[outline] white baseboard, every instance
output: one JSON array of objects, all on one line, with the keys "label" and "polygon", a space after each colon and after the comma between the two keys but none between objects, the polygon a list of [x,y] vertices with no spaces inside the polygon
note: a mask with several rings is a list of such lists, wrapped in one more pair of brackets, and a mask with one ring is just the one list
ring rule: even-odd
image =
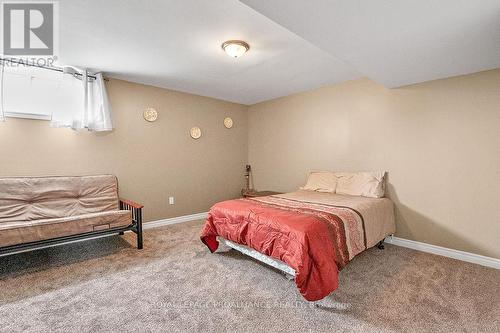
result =
[{"label": "white baseboard", "polygon": [[[467,252],[452,249],[429,244],[392,236],[390,236],[385,239],[385,243],[408,248],[437,255],[443,256],[492,268],[500,269],[500,259],[493,258]],[[150,229],[175,224],[205,219],[209,212],[203,212],[201,213],[187,215],[148,222],[143,223],[143,229]],[[91,239],[112,236],[110,235],[105,235],[101,236],[97,236],[92,238],[70,241],[63,243],[64,244],[74,243]],[[42,247],[41,248],[57,246],[63,244],[55,244]],[[18,252],[31,251],[29,250],[22,250]]]},{"label": "white baseboard", "polygon": [[[457,250],[452,249],[429,244],[397,237],[390,236],[385,239],[385,243],[408,248],[437,255],[443,256],[484,266],[493,268],[500,269],[500,259],[493,258]],[[194,214],[159,220],[145,223],[143,225],[143,229],[148,229],[170,225],[204,219],[207,217],[208,212],[204,212],[202,213]]]},{"label": "white baseboard", "polygon": [[497,269],[500,269],[500,259],[493,258],[471,253],[438,246],[420,242],[397,237],[390,236],[385,239],[385,243],[391,244],[433,254],[447,257],[480,265]]},{"label": "white baseboard", "polygon": [[149,222],[145,222],[143,225],[143,229],[148,229],[170,225],[180,223],[204,219],[206,219],[208,212],[202,212],[204,213],[199,213],[195,214],[187,215],[159,220]]}]

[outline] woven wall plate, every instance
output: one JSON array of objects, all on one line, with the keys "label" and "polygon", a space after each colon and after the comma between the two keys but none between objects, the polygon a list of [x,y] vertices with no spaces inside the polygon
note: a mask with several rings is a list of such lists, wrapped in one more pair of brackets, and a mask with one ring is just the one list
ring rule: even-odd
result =
[{"label": "woven wall plate", "polygon": [[229,129],[233,127],[234,122],[233,122],[232,118],[228,117],[227,116],[224,120],[224,126]]},{"label": "woven wall plate", "polygon": [[149,122],[155,122],[158,118],[158,112],[153,108],[148,108],[144,111],[143,115],[144,119]]},{"label": "woven wall plate", "polygon": [[190,131],[190,136],[194,139],[198,139],[202,136],[202,132],[200,128],[195,126],[196,127],[192,127]]}]

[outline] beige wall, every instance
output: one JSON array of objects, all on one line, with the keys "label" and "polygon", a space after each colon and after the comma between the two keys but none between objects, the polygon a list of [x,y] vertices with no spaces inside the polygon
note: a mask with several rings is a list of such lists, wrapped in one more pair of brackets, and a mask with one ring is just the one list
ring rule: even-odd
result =
[{"label": "beige wall", "polygon": [[[248,158],[253,167],[255,184],[258,189],[291,191],[303,184],[310,169],[349,170],[387,170],[389,174],[389,195],[397,204],[397,236],[494,257],[500,258],[500,75],[498,70],[389,90],[367,79],[358,80],[286,97],[248,107],[203,97],[112,79],[107,85],[114,112],[115,131],[103,134],[50,128],[46,121],[10,119],[0,125],[0,176],[29,175],[69,175],[111,173],[119,177],[121,195],[145,204],[145,220],[153,220],[206,211],[216,201],[237,197],[244,182],[242,174]],[[161,116],[156,123],[147,123],[142,118],[143,109],[149,106],[157,108]],[[196,141],[190,138],[188,132],[195,124],[203,129],[203,138]],[[228,130],[221,125],[224,116],[231,116],[235,122],[234,129]],[[170,194],[176,198],[175,206],[167,205]]]},{"label": "beige wall", "polygon": [[340,170],[387,170],[389,174],[389,196],[396,202],[397,220],[397,236],[488,256],[500,258],[500,69],[476,74],[389,90],[367,79],[353,81],[254,105],[249,108],[249,161],[253,167],[255,188],[284,191],[294,190],[305,182],[307,172],[313,169]]},{"label": "beige wall", "polygon": [[[22,119],[9,119],[4,123],[0,123],[0,176],[29,175],[72,175],[110,173],[118,176],[121,196],[145,204],[145,220],[153,220],[207,211],[212,204],[221,200],[236,197],[244,184],[243,173],[247,157],[247,115],[245,106],[198,96],[116,80],[111,80],[107,85],[112,106],[116,131],[104,134],[50,128],[48,122]],[[155,107],[159,112],[159,120],[153,124],[143,120],[142,112],[146,107]],[[193,126],[200,126],[203,131],[202,139],[194,140],[189,137],[189,129]],[[229,130],[223,126],[223,118],[230,115],[236,124]],[[169,195],[175,196],[175,205],[168,205]]]}]

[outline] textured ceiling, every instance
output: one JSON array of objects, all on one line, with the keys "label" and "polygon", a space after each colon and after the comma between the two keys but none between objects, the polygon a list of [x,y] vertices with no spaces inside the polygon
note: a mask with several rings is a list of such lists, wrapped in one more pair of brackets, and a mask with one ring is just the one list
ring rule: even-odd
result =
[{"label": "textured ceiling", "polygon": [[[108,76],[246,104],[251,104],[328,84],[336,83],[359,77],[357,73],[330,55],[238,1],[234,0],[201,1],[193,0],[151,0],[147,1],[131,0],[65,0],[60,2],[61,63],[82,66],[105,72]],[[222,42],[230,39],[243,39],[250,44],[250,52],[237,59],[230,58],[221,49]]]},{"label": "textured ceiling", "polygon": [[[364,76],[389,87],[393,87],[500,67],[500,0],[292,0],[217,0],[209,1],[187,0],[105,0],[60,0],[60,63],[104,71],[108,76],[245,104],[250,104]],[[239,59],[233,59],[224,54],[219,45],[227,39],[243,39],[251,45],[250,51]]]},{"label": "textured ceiling", "polygon": [[351,65],[352,69],[388,87],[393,87],[486,70],[500,67],[500,0],[317,0],[313,1],[301,0],[275,0],[271,1],[249,0],[240,0],[256,10],[339,59]]}]

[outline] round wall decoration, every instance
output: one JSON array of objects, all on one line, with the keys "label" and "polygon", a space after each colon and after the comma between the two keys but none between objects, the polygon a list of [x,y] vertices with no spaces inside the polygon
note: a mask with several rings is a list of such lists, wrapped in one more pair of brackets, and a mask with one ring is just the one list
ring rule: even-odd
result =
[{"label": "round wall decoration", "polygon": [[190,131],[190,136],[194,139],[198,139],[202,136],[202,132],[200,128],[198,127],[192,127]]},{"label": "round wall decoration", "polygon": [[228,117],[227,116],[224,120],[224,126],[229,129],[233,127],[233,122],[232,118]]},{"label": "round wall decoration", "polygon": [[153,108],[148,108],[144,111],[143,115],[144,119],[149,122],[153,122],[157,120],[158,119],[158,115],[157,111]]}]

